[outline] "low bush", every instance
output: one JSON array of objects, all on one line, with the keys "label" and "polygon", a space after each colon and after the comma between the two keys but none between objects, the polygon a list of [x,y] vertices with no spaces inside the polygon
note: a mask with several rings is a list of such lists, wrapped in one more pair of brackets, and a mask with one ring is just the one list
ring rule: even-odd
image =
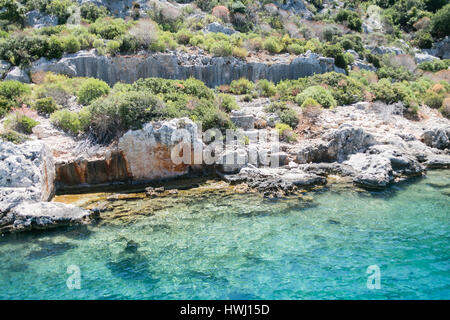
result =
[{"label": "low bush", "polygon": [[442,114],[442,115],[448,119],[450,119],[450,98],[445,98],[442,104],[442,106],[439,110]]},{"label": "low bush", "polygon": [[442,60],[438,59],[434,59],[434,60],[423,62],[422,63],[418,65],[418,68],[425,71],[437,72],[438,71],[447,69],[450,65],[450,59],[446,59]]},{"label": "low bush", "polygon": [[296,96],[295,100],[298,105],[302,106],[305,101],[309,98],[311,98],[315,100],[321,105],[325,108],[332,108],[338,105],[336,101],[331,94],[331,93],[321,86],[317,85],[309,87],[302,92]]},{"label": "low bush", "polygon": [[21,112],[20,111],[16,111],[7,116],[6,120],[5,121],[5,127],[9,128],[9,129],[17,131],[21,133],[27,134],[31,134],[34,127],[39,124],[39,122],[25,115]]},{"label": "low bush", "polygon": [[77,93],[78,100],[80,104],[86,105],[90,104],[94,100],[109,93],[110,88],[107,83],[99,79],[89,78],[84,81]]},{"label": "low bush", "polygon": [[274,37],[270,37],[265,40],[263,45],[264,49],[273,54],[279,53],[283,50],[283,46],[280,44],[280,40],[278,38]]},{"label": "low bush", "polygon": [[249,80],[245,78],[241,78],[238,80],[233,80],[230,85],[230,89],[233,94],[246,94],[251,93],[251,92],[254,87],[254,83]]},{"label": "low bush", "polygon": [[183,44],[184,45],[189,44],[190,41],[193,35],[189,30],[185,29],[180,29],[176,34],[176,39],[179,44]]},{"label": "low bush", "polygon": [[425,105],[429,106],[430,108],[439,109],[442,105],[445,97],[444,96],[444,95],[436,93],[436,92],[430,90],[425,94],[424,101],[423,101]]},{"label": "low bush", "polygon": [[48,98],[43,98],[36,100],[35,104],[35,108],[38,112],[39,113],[49,115],[56,111],[59,108],[52,97],[46,97]]},{"label": "low bush", "polygon": [[299,121],[297,112],[284,102],[274,102],[265,108],[265,111],[268,112],[272,113],[276,113],[282,122],[294,128],[297,126]]},{"label": "low bush", "polygon": [[444,37],[450,35],[450,3],[449,3],[440,9],[432,16],[430,25],[432,34],[437,37]]},{"label": "low bush", "polygon": [[108,142],[120,134],[129,129],[140,129],[143,124],[151,120],[161,118],[164,114],[164,104],[157,97],[150,93],[146,92],[141,92],[132,91],[96,100],[89,108],[91,118],[89,127],[89,131],[98,142]]},{"label": "low bush", "polygon": [[123,35],[127,31],[127,26],[123,19],[118,18],[114,19],[106,17],[97,20],[97,21],[89,26],[89,32],[96,34],[100,36],[104,39],[108,39],[111,40]]},{"label": "low bush", "polygon": [[217,95],[216,100],[217,104],[221,110],[222,110],[228,113],[232,111],[232,110],[236,110],[240,108],[239,107],[236,102],[235,98],[232,95],[221,93]]},{"label": "low bush", "polygon": [[232,55],[236,57],[244,59],[248,56],[248,52],[245,48],[237,47],[233,47],[232,50]]},{"label": "low bush", "polygon": [[80,113],[70,111],[66,109],[58,110],[51,114],[50,118],[53,124],[57,127],[63,130],[68,133],[77,134],[82,131],[86,130],[89,121],[89,117],[86,115],[86,111],[80,111]]},{"label": "low bush", "polygon": [[297,137],[297,135],[296,134],[288,124],[281,123],[277,123],[275,126],[275,128],[278,132],[281,140],[283,141],[292,142],[296,141]]},{"label": "low bush", "polygon": [[7,80],[5,81],[1,81],[0,84],[0,96],[10,100],[13,99],[20,97],[21,95],[29,93],[31,91],[29,85],[20,82],[15,80]]},{"label": "low bush", "polygon": [[335,65],[339,67],[344,69],[347,68],[348,62],[346,58],[342,47],[338,44],[333,44],[335,45],[324,45],[322,51],[323,55],[325,56],[334,58],[335,62]]},{"label": "low bush", "polygon": [[258,80],[256,84],[256,89],[258,92],[260,96],[267,97],[271,97],[275,95],[276,93],[276,87],[274,83],[265,79],[260,79],[262,80]]},{"label": "low bush", "polygon": [[291,54],[299,55],[305,52],[304,47],[299,44],[294,43],[289,45],[288,44],[287,51]]},{"label": "low bush", "polygon": [[23,143],[29,139],[26,135],[20,133],[13,130],[7,130],[4,132],[0,132],[0,139],[2,140],[11,142],[15,144],[19,144]]},{"label": "low bush", "polygon": [[74,35],[71,35],[66,37],[62,40],[63,44],[64,51],[68,53],[75,53],[77,52],[81,49],[81,45],[79,41]]},{"label": "low bush", "polygon": [[214,56],[228,56],[232,55],[232,48],[231,44],[227,41],[219,41],[212,44],[209,51]]},{"label": "low bush", "polygon": [[84,2],[80,7],[80,13],[82,18],[87,20],[91,22],[95,22],[98,18],[102,18],[107,16],[108,14],[108,9],[104,6],[94,4],[90,2]]}]

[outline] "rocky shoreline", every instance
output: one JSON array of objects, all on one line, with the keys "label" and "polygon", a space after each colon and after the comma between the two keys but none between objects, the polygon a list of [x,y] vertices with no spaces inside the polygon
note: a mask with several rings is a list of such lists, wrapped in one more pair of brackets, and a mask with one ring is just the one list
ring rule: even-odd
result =
[{"label": "rocky shoreline", "polygon": [[356,186],[368,189],[381,189],[410,177],[424,175],[428,169],[450,168],[450,123],[436,111],[425,106],[420,109],[419,120],[408,120],[403,115],[404,108],[401,104],[391,105],[363,102],[323,111],[308,129],[304,126],[299,138],[293,143],[252,139],[262,133],[275,131],[270,125],[263,129],[255,128],[255,123],[273,116],[264,112],[265,98],[241,105],[231,118],[243,136],[247,136],[247,143],[229,143],[218,151],[212,164],[205,161],[174,164],[171,154],[179,141],[173,134],[178,130],[184,130],[192,152],[200,145],[206,151],[209,145],[203,141],[197,125],[187,118],[149,123],[139,130],[130,130],[109,146],[90,145],[86,140],[77,141],[62,134],[43,134],[46,128],[38,128],[33,136],[35,140],[19,145],[1,141],[0,184],[1,205],[0,210],[0,232],[10,232],[78,223],[84,223],[98,216],[98,211],[87,210],[71,205],[49,202],[56,191],[80,190],[120,183],[126,185],[193,176],[216,175],[229,185],[239,184],[243,190],[253,190],[267,197],[279,197],[295,195],[298,191],[327,184],[337,176],[352,182]]}]

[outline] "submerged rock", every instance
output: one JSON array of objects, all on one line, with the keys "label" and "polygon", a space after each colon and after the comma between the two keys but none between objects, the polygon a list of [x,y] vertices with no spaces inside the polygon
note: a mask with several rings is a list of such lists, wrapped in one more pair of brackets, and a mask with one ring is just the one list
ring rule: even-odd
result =
[{"label": "submerged rock", "polygon": [[88,220],[91,216],[93,212],[82,209],[73,205],[53,202],[24,202],[11,209],[6,215],[0,215],[0,232],[11,232],[35,229],[46,229],[58,226],[65,226],[84,222]]}]

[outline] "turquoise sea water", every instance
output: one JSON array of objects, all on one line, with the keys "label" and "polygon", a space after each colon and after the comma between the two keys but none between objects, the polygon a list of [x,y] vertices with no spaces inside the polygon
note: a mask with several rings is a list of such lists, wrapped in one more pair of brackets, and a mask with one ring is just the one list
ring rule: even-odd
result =
[{"label": "turquoise sea water", "polygon": [[[150,214],[146,211],[145,200],[133,200],[128,204],[142,209],[141,215],[129,219],[105,221],[95,225],[65,228],[56,230],[0,236],[0,299],[450,299],[450,197],[450,171],[435,171],[429,173],[428,177],[402,183],[380,192],[359,192],[349,188],[333,188],[310,194],[314,201],[296,199],[273,201],[254,195],[215,195],[186,198],[155,210]],[[381,289],[367,289],[367,267],[375,264],[381,269]],[[69,265],[79,266],[81,274],[81,290],[70,290],[66,284]]]}]

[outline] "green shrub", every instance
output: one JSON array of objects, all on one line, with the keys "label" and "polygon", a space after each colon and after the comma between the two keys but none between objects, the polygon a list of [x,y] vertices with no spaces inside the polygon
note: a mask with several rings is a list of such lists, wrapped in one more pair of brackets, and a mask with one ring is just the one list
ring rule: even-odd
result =
[{"label": "green shrub", "polygon": [[288,44],[287,51],[291,54],[299,55],[305,52],[304,47],[299,44],[294,43],[289,45]]},{"label": "green shrub", "polygon": [[23,133],[27,134],[31,134],[34,127],[39,124],[39,122],[25,115],[18,111],[13,113],[9,115],[5,121],[5,126],[10,129]]},{"label": "green shrub", "polygon": [[57,110],[59,108],[52,97],[45,97],[47,98],[43,98],[36,100],[35,104],[35,108],[39,113],[44,114],[51,114]]},{"label": "green shrub", "polygon": [[51,14],[56,15],[58,18],[58,23],[60,24],[64,24],[70,16],[69,7],[75,4],[70,0],[53,0],[46,6],[46,11]]},{"label": "green shrub", "polygon": [[122,133],[130,129],[140,129],[144,123],[164,116],[164,105],[160,99],[148,92],[143,92],[131,91],[96,100],[89,108],[91,121],[90,120],[89,131],[98,142],[108,142]]},{"label": "green shrub", "polygon": [[6,60],[10,62],[14,65],[26,65],[42,57],[46,57],[48,54],[48,40],[46,37],[38,35],[29,35],[22,33],[17,33],[12,35],[6,39],[0,41],[0,59]]},{"label": "green shrub", "polygon": [[275,37],[270,37],[265,40],[263,45],[264,49],[268,51],[273,54],[281,52],[283,49],[282,45],[280,43],[279,39]]},{"label": "green shrub", "polygon": [[256,88],[260,95],[266,97],[270,97],[275,95],[276,93],[276,87],[274,83],[265,79],[260,79],[256,84]]},{"label": "green shrub", "polygon": [[354,11],[343,9],[341,9],[338,13],[335,18],[335,21],[339,22],[343,22],[346,21],[348,25],[349,28],[356,31],[362,31],[361,26],[362,26],[362,22],[357,13]]},{"label": "green shrub", "polygon": [[85,129],[82,124],[79,117],[78,113],[70,111],[66,109],[56,111],[51,114],[50,118],[53,124],[57,127],[65,131],[73,134],[77,134]]},{"label": "green shrub", "polygon": [[8,80],[4,81],[0,81],[0,96],[2,96],[7,99],[11,100],[19,97],[22,95],[29,93],[31,91],[29,85],[20,82],[15,80]]},{"label": "green shrub", "polygon": [[54,35],[52,35],[48,41],[48,47],[46,56],[50,59],[56,58],[57,59],[61,58],[65,50],[65,43],[58,37]]},{"label": "green shrub", "polygon": [[378,83],[372,84],[370,88],[375,97],[375,100],[379,100],[388,103],[393,103],[401,101],[407,104],[409,99],[410,92],[407,90],[406,86],[402,83],[393,83],[387,79],[381,79]]},{"label": "green shrub", "polygon": [[336,45],[325,45],[323,48],[322,52],[324,56],[330,57],[334,58],[335,62],[335,65],[339,67],[344,69],[347,68],[348,63],[345,57],[345,55],[343,49],[339,44],[334,44]]},{"label": "green shrub", "polygon": [[63,40],[63,43],[64,51],[68,53],[74,53],[78,52],[81,48],[80,42],[79,41],[75,36],[71,35],[70,35]]},{"label": "green shrub", "polygon": [[380,79],[385,78],[392,80],[402,81],[405,80],[410,81],[414,80],[416,76],[411,72],[406,69],[404,66],[397,67],[384,66],[380,68],[375,72]]},{"label": "green shrub", "polygon": [[342,35],[342,33],[340,29],[336,26],[332,25],[328,25],[324,27],[322,32],[323,38],[327,41],[332,41],[334,37],[338,37]]},{"label": "green shrub", "polygon": [[254,83],[245,78],[241,78],[238,80],[233,80],[230,85],[230,89],[233,94],[246,94],[251,93],[251,91],[254,87]]},{"label": "green shrub", "polygon": [[415,41],[417,46],[422,49],[427,49],[432,48],[433,40],[431,34],[425,31],[422,30],[416,33]]},{"label": "green shrub", "polygon": [[292,142],[296,141],[297,137],[297,135],[296,134],[288,124],[281,123],[277,123],[275,126],[275,128],[278,132],[281,140],[283,141]]},{"label": "green shrub", "polygon": [[102,18],[107,16],[108,14],[108,9],[104,6],[94,4],[90,2],[84,2],[80,7],[80,11],[81,17],[91,22],[95,22],[98,18]]},{"label": "green shrub", "polygon": [[295,99],[296,103],[301,106],[309,97],[315,100],[325,108],[332,108],[338,105],[336,101],[331,94],[331,93],[321,86],[316,85],[309,87],[299,94],[297,96]]},{"label": "green shrub", "polygon": [[445,98],[447,99],[444,99],[442,106],[439,110],[442,114],[442,115],[448,119],[450,119],[450,98]]},{"label": "green shrub", "polygon": [[232,53],[232,48],[231,44],[227,41],[219,41],[214,43],[213,43],[209,51],[214,56],[230,56]]},{"label": "green shrub", "polygon": [[291,127],[295,128],[298,124],[299,121],[297,112],[286,104],[285,102],[274,102],[265,108],[265,111],[268,112],[272,113],[276,113],[282,122],[289,125]]},{"label": "green shrub", "polygon": [[315,99],[311,98],[307,98],[302,104],[301,107],[304,109],[311,107],[320,107],[321,105]]},{"label": "green shrub", "polygon": [[107,83],[99,79],[89,78],[84,81],[77,93],[78,100],[81,104],[86,105],[90,104],[94,100],[109,93],[110,88]]},{"label": "green shrub", "polygon": [[236,57],[244,59],[248,56],[248,52],[245,48],[237,47],[233,47],[232,50],[232,55]]},{"label": "green shrub", "polygon": [[113,55],[117,54],[120,50],[121,43],[117,41],[113,40],[109,40],[111,41],[108,41],[106,46],[107,50],[107,52]]},{"label": "green shrub", "polygon": [[184,45],[189,44],[190,41],[193,35],[189,30],[185,29],[180,29],[176,34],[176,38],[177,42]]},{"label": "green shrub", "polygon": [[424,104],[430,107],[430,108],[439,109],[442,105],[445,98],[444,95],[440,94],[437,93],[432,91],[428,91],[425,95],[424,100]]},{"label": "green shrub", "polygon": [[111,40],[116,38],[122,35],[127,31],[127,27],[123,19],[118,18],[114,19],[107,17],[99,19],[94,23],[89,26],[89,32],[96,34],[102,37],[102,38]]},{"label": "green shrub", "polygon": [[450,59],[441,60],[439,59],[433,59],[435,60],[423,62],[418,65],[418,68],[425,71],[437,72],[438,71],[447,69],[450,65]]},{"label": "green shrub", "polygon": [[216,100],[217,104],[221,110],[223,110],[228,113],[232,111],[232,110],[236,110],[240,108],[239,107],[236,102],[235,98],[232,95],[221,93],[217,95]]},{"label": "green shrub", "polygon": [[432,34],[437,37],[444,37],[450,35],[450,3],[440,9],[432,16],[430,25]]},{"label": "green shrub", "polygon": [[1,132],[0,135],[0,139],[2,140],[11,142],[15,144],[19,144],[23,143],[29,139],[26,135],[20,133],[13,130],[6,130],[6,132]]}]

